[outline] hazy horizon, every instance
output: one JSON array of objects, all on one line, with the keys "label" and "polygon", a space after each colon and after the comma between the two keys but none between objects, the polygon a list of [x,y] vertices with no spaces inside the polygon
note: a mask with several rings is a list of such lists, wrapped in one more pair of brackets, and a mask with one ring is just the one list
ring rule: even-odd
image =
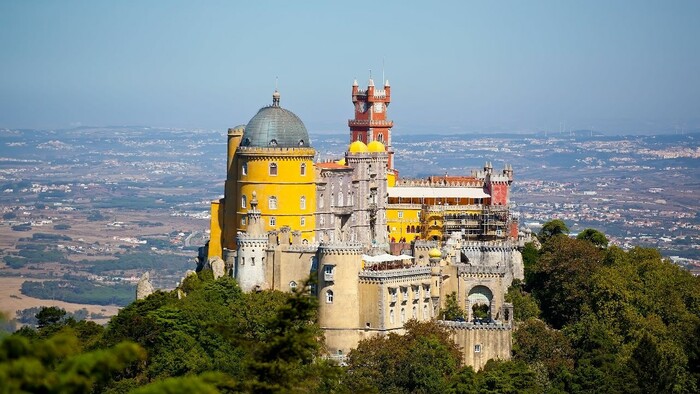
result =
[{"label": "hazy horizon", "polygon": [[344,133],[353,111],[349,93],[354,79],[366,87],[370,68],[376,85],[382,85],[382,75],[391,82],[393,101],[388,110],[396,134],[416,134],[433,129],[445,134],[557,132],[561,130],[593,130],[607,135],[670,134],[700,130],[700,50],[699,1],[636,1],[569,3],[555,1],[486,3],[449,1],[431,5],[386,1],[369,7],[350,4],[268,2],[255,4],[213,1],[203,3],[165,2],[8,1],[0,4],[0,128],[62,129],[83,125],[145,125],[149,127],[222,129],[246,122],[270,101],[277,77],[282,106],[298,114],[312,134]]}]

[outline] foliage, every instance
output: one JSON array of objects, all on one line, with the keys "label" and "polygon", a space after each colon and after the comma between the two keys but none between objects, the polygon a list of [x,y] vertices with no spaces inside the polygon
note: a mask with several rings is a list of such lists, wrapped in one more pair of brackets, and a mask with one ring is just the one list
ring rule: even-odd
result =
[{"label": "foliage", "polygon": [[81,393],[92,391],[105,385],[111,378],[114,373],[121,371],[146,358],[146,352],[136,344],[125,342],[110,348],[81,353],[80,341],[71,331],[63,331],[47,339],[43,339],[33,342],[22,336],[15,335],[7,337],[0,343],[0,380],[3,392]]},{"label": "foliage", "polygon": [[[641,248],[624,251],[616,247],[603,248],[604,244],[594,240],[603,234],[593,229],[578,239],[552,236],[544,244],[535,262],[527,285],[542,309],[541,316],[544,321],[529,320],[521,324],[515,334],[514,357],[529,363],[546,389],[570,392],[630,392],[634,393],[697,392],[700,386],[700,278],[662,258],[658,251]],[[545,326],[545,322],[562,331]]]},{"label": "foliage", "polygon": [[439,311],[439,315],[443,320],[447,320],[454,321],[459,320],[464,321],[465,317],[464,311],[459,305],[456,292],[452,292],[446,296],[445,307]]},{"label": "foliage", "polygon": [[347,372],[345,383],[351,392],[378,392],[393,393],[416,392],[432,393],[443,392],[449,388],[451,377],[461,364],[461,354],[458,347],[452,340],[448,331],[434,322],[419,322],[411,320],[405,324],[406,334],[402,336],[392,333],[386,336],[375,336],[361,341],[356,349],[349,354]]},{"label": "foliage", "polygon": [[560,235],[567,235],[570,231],[565,222],[559,219],[554,219],[544,224],[538,235],[539,240],[544,243],[552,237]]},{"label": "foliage", "polygon": [[56,299],[68,302],[88,304],[107,305],[126,305],[134,299],[135,295],[134,287],[130,284],[122,284],[106,285],[88,281],[67,280],[39,281],[26,281],[22,284],[21,289],[22,294],[33,297],[43,299]]},{"label": "foliage", "polygon": [[514,321],[523,321],[532,318],[537,318],[540,314],[539,306],[533,296],[524,290],[524,285],[520,280],[515,279],[505,296],[505,301],[513,304],[514,314]]},{"label": "foliage", "polygon": [[609,241],[605,234],[595,229],[587,228],[577,235],[577,239],[582,240],[588,241],[601,248],[607,248]]},{"label": "foliage", "polygon": [[533,267],[529,285],[533,290],[533,294],[538,300],[546,321],[556,328],[560,328],[566,324],[575,320],[581,315],[583,306],[589,304],[591,296],[592,280],[591,273],[602,265],[603,255],[601,251],[589,242],[558,236],[554,236],[544,243],[537,264]]}]

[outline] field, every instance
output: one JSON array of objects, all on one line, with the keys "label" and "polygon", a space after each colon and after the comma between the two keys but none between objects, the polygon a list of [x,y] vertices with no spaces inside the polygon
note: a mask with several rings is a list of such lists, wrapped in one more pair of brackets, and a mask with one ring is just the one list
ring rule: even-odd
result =
[{"label": "field", "polygon": [[[69,312],[74,312],[77,310],[85,308],[91,313],[102,314],[108,316],[116,315],[120,307],[115,306],[105,306],[82,304],[77,304],[53,300],[44,300],[26,296],[20,293],[20,288],[23,282],[27,280],[38,281],[36,279],[17,277],[0,277],[0,310],[9,317],[14,317],[16,311],[33,307],[50,306],[54,306],[62,308]],[[96,323],[105,323],[108,319],[98,319]]]}]

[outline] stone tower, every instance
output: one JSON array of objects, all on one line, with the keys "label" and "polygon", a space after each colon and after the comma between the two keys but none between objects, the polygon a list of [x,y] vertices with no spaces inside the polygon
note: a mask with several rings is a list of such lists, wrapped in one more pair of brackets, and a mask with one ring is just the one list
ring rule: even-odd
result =
[{"label": "stone tower", "polygon": [[264,230],[261,218],[261,212],[257,209],[258,204],[256,192],[253,191],[249,209],[246,216],[246,220],[248,224],[248,231],[244,233],[240,232],[237,237],[237,256],[235,263],[233,275],[237,280],[240,286],[243,291],[248,291],[267,288],[265,277],[265,263],[266,250],[268,242],[268,235]]},{"label": "stone tower", "polygon": [[360,309],[357,304],[360,298],[360,293],[358,281],[358,274],[362,269],[362,259],[363,245],[359,243],[346,242],[344,243],[321,243],[318,249],[318,285],[319,307],[319,325],[325,332],[326,344],[330,354],[335,355],[347,354],[351,348],[356,347],[359,339],[360,321]]}]

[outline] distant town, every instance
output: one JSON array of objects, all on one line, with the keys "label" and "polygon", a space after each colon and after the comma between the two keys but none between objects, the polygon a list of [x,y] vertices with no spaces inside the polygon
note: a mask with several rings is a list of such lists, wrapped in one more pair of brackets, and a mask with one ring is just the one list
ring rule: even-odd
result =
[{"label": "distant town", "polygon": [[[0,231],[1,275],[7,277],[22,276],[40,278],[78,277],[85,281],[130,283],[148,269],[157,287],[173,288],[186,270],[194,267],[195,249],[209,238],[209,202],[222,194],[225,171],[225,130],[214,131],[133,127],[80,128],[56,131],[0,129]],[[700,134],[613,137],[584,131],[561,134],[446,135],[394,133],[397,168],[401,168],[400,177],[422,177],[428,167],[435,173],[463,175],[491,160],[495,169],[511,164],[515,174],[512,192],[522,227],[527,226],[536,231],[543,222],[557,218],[565,221],[574,234],[590,226],[606,233],[614,244],[624,248],[648,246],[660,249],[662,254],[695,273],[700,273],[700,219],[698,213]],[[340,158],[347,147],[346,131],[333,135],[310,135],[321,160]]]}]

